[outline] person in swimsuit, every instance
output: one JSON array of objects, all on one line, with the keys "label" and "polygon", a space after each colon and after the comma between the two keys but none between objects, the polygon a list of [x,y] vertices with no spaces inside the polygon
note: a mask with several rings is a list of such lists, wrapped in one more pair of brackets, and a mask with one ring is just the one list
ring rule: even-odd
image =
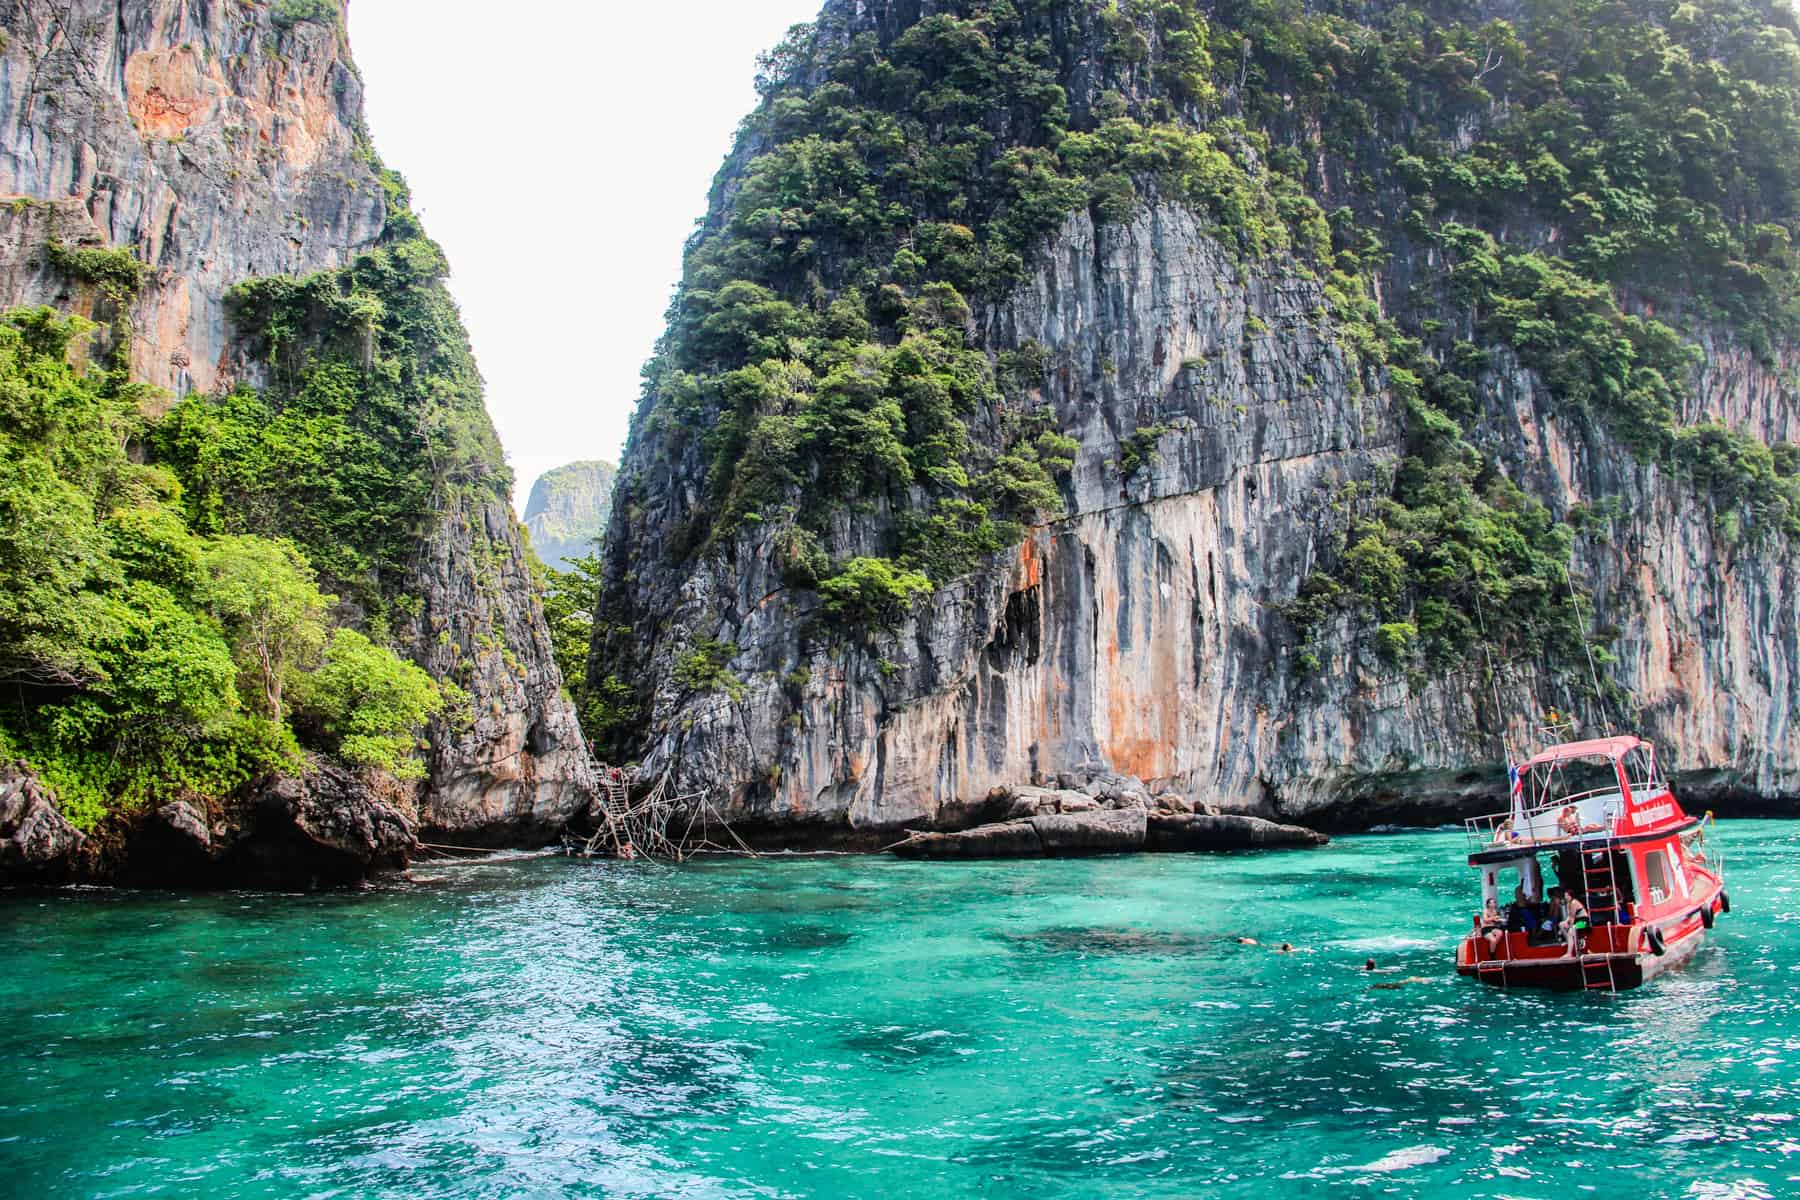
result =
[{"label": "person in swimsuit", "polygon": [[1501,913],[1496,899],[1490,898],[1486,903],[1481,918],[1481,932],[1487,946],[1489,958],[1493,958],[1498,952],[1499,947],[1506,937],[1508,922],[1506,916]]},{"label": "person in swimsuit", "polygon": [[1578,952],[1578,942],[1585,943],[1587,933],[1591,925],[1590,914],[1585,904],[1571,893],[1565,895],[1565,915],[1562,926],[1569,956],[1574,957]]}]

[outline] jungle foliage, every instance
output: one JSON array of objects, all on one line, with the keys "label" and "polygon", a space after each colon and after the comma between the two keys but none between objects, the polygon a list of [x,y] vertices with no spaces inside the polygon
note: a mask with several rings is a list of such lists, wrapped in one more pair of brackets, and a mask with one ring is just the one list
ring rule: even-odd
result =
[{"label": "jungle foliage", "polygon": [[1515,21],[1461,22],[1425,5],[1401,4],[1366,24],[1344,8],[1258,0],[1221,5],[1217,20],[1235,26],[1248,118],[1310,165],[1304,183],[1349,197],[1333,218],[1339,316],[1352,316],[1371,274],[1402,263],[1413,284],[1348,328],[1405,411],[1408,451],[1386,495],[1363,497],[1328,578],[1309,580],[1291,610],[1303,633],[1347,603],[1417,635],[1378,639],[1391,657],[1454,663],[1484,634],[1512,649],[1567,662],[1579,655],[1581,622],[1570,606],[1566,564],[1576,532],[1513,484],[1493,450],[1496,429],[1483,392],[1506,355],[1536,372],[1574,427],[1621,444],[1642,461],[1686,477],[1710,502],[1723,537],[1791,538],[1800,533],[1800,487],[1790,451],[1712,422],[1688,423],[1698,350],[1681,331],[1710,325],[1766,362],[1800,330],[1793,241],[1800,174],[1800,30],[1785,5],[1734,0],[1668,4],[1657,0],[1530,0]]},{"label": "jungle foliage", "polygon": [[94,326],[44,309],[20,309],[0,316],[0,679],[9,685],[0,713],[0,753],[24,758],[57,793],[63,813],[79,828],[92,829],[107,813],[170,798],[222,799],[267,770],[295,767],[302,747],[318,748],[405,777],[423,771],[413,752],[423,725],[458,696],[388,650],[346,629],[332,629],[333,596],[323,593],[303,548],[286,539],[223,532],[191,522],[182,476],[154,453],[161,423],[145,415],[148,392],[115,370],[76,371],[70,353]]},{"label": "jungle foliage", "polygon": [[290,538],[300,546],[329,586],[379,622],[399,592],[409,560],[454,493],[504,500],[512,481],[483,406],[482,384],[455,304],[443,282],[449,270],[440,248],[422,233],[398,176],[386,173],[391,209],[381,243],[342,268],[304,278],[266,277],[241,283],[227,296],[234,327],[266,365],[267,386],[239,389],[224,397],[188,396],[149,435],[157,457],[175,471],[182,485],[184,513],[201,534],[247,533]]},{"label": "jungle foliage", "polygon": [[[965,3],[921,20],[887,45],[868,34],[841,45],[805,26],[764,60],[762,104],[743,134],[759,148],[721,221],[692,246],[664,344],[646,371],[652,426],[708,464],[707,503],[672,553],[719,545],[747,526],[777,526],[786,554],[782,572],[791,585],[816,589],[840,628],[893,623],[925,594],[1020,540],[1025,525],[1062,511],[1057,475],[1070,469],[1076,446],[1032,400],[1045,365],[1041,346],[992,355],[975,329],[973,307],[1022,279],[1031,249],[1077,209],[1124,220],[1146,189],[1186,200],[1244,255],[1327,252],[1330,234],[1319,207],[1280,183],[1262,162],[1268,143],[1239,123],[1220,121],[1203,132],[1183,124],[1171,102],[1117,102],[1077,130],[1046,36],[1057,19],[1005,3]],[[1189,6],[1167,5],[1151,19],[1158,63],[1185,104],[1212,98],[1205,24]],[[845,505],[884,514],[885,552],[833,551],[830,521]]]}]

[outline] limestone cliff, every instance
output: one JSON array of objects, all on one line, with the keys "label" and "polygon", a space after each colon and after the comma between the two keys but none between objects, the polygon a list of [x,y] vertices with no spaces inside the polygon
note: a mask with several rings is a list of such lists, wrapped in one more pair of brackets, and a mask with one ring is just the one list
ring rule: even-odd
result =
[{"label": "limestone cliff", "polygon": [[[302,378],[314,350],[339,334],[312,316],[276,335],[246,326],[226,295],[248,281],[351,269],[403,233],[420,238],[400,184],[377,162],[363,126],[362,89],[337,4],[78,0],[4,0],[0,19],[0,306],[44,304],[96,318],[104,326],[90,353],[124,355],[132,377],[163,390],[157,406]],[[392,799],[423,834],[492,841],[549,836],[587,805],[592,783],[584,744],[553,659],[520,528],[505,497],[510,478],[484,410],[461,324],[429,260],[415,272],[421,294],[441,295],[430,326],[390,331],[366,313],[348,358],[367,373],[392,345],[469,382],[461,410],[436,397],[394,415],[384,434],[396,445],[420,447],[419,512],[406,514],[402,545],[391,565],[325,581],[346,598],[339,618],[356,625],[368,616],[399,650],[468,693],[471,711],[446,718],[430,733],[429,781]],[[227,498],[220,522],[278,538],[306,525],[305,479],[291,493]],[[146,266],[139,288],[119,288],[68,256],[86,250],[124,251]]]},{"label": "limestone cliff", "polygon": [[[589,686],[636,698],[610,712],[647,780],[668,771],[752,828],[805,828],[847,840],[909,824],[967,822],[995,788],[1114,770],[1222,807],[1342,824],[1445,815],[1503,795],[1502,737],[1521,748],[1545,708],[1577,712],[1588,728],[1621,723],[1658,742],[1695,807],[1732,800],[1790,804],[1800,796],[1800,563],[1789,534],[1740,528],[1750,518],[1677,458],[1633,447],[1633,423],[1572,404],[1565,374],[1524,361],[1531,347],[1497,305],[1470,308],[1455,242],[1475,202],[1445,199],[1436,217],[1405,189],[1430,161],[1393,148],[1441,118],[1428,152],[1450,162],[1508,133],[1511,108],[1536,87],[1510,25],[1427,32],[1410,113],[1346,81],[1394,67],[1391,34],[1293,4],[1279,36],[1249,28],[1254,6],[1052,4],[1025,15],[990,4],[832,0],[810,35],[775,57],[778,81],[718,179],[671,328],[671,344],[702,347],[652,374],[622,466]],[[1246,173],[1281,160],[1335,221],[1335,271],[1297,248],[1264,252],[1216,201],[1183,199],[1151,149],[1082,177],[1089,198],[1031,242],[1004,287],[977,287],[953,322],[1003,375],[1026,349],[1042,360],[1025,386],[966,408],[971,464],[1005,463],[1016,424],[1028,414],[1076,441],[1057,513],[1040,513],[1018,541],[959,574],[931,571],[929,599],[892,605],[888,620],[845,630],[849,575],[793,569],[818,546],[834,569],[864,555],[930,570],[906,539],[929,502],[909,395],[894,394],[912,471],[877,477],[808,527],[808,501],[833,459],[790,455],[750,518],[714,488],[725,452],[687,426],[729,419],[742,373],[706,383],[726,320],[751,309],[774,329],[767,292],[727,310],[734,271],[819,314],[818,339],[864,318],[903,347],[919,328],[920,270],[936,270],[946,221],[992,262],[1008,245],[977,220],[1013,221],[1024,201],[983,201],[1050,160],[1093,162],[1105,137],[1174,139],[1167,116],[1231,140],[1260,118],[1269,140],[1238,142]],[[1309,578],[1352,578],[1348,541],[1380,539],[1438,415],[1417,403],[1420,359],[1463,363],[1458,459],[1484,489],[1508,480],[1544,506],[1581,594],[1558,622],[1595,628],[1612,686],[1592,695],[1576,633],[1557,657],[1538,626],[1515,635],[1472,636],[1497,614],[1470,606],[1461,654],[1422,658],[1409,640],[1453,585],[1417,576],[1392,624],[1368,591],[1297,618]],[[1672,421],[1687,429],[1715,420],[1780,456],[1800,432],[1790,338],[1762,343],[1648,286],[1621,287],[1617,331],[1661,309],[1693,348]],[[1058,89],[1041,111],[995,100],[963,175],[939,218],[915,157],[856,144],[866,176],[831,158],[833,131],[937,120],[915,96],[928,83],[937,106],[978,88],[972,62],[1012,38],[1008,72]],[[749,352],[802,381],[757,401],[768,415],[747,444],[805,445],[829,391],[799,334]],[[1569,233],[1518,198],[1493,228],[1547,254]],[[872,205],[847,234],[848,178],[915,211],[891,227]],[[1493,4],[1464,15],[1467,28],[1502,17],[1530,33],[1536,8]],[[838,190],[822,201],[781,172],[802,156]],[[1073,134],[1031,138],[1034,110],[1068,117]],[[1346,300],[1346,264],[1361,261],[1372,309]],[[1344,105],[1358,105],[1359,137],[1331,138]],[[1514,588],[1566,606],[1554,576]],[[1418,100],[1454,76],[1440,116]],[[1794,225],[1787,199],[1758,219]],[[1380,332],[1397,353],[1371,354],[1369,330]]]},{"label": "limestone cliff", "polygon": [[591,556],[610,519],[617,467],[601,460],[587,460],[566,465],[545,473],[533,485],[523,518],[534,550],[545,564],[563,570],[566,562]]}]

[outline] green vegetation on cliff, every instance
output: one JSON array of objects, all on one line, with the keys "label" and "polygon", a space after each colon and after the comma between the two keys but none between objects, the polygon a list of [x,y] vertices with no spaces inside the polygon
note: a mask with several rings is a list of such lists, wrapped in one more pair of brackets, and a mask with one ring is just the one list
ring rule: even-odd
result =
[{"label": "green vegetation on cliff", "polygon": [[444,286],[447,262],[410,212],[403,183],[389,172],[390,217],[380,245],[356,257],[347,267],[301,279],[270,276],[241,283],[229,296],[236,331],[265,364],[267,383],[261,390],[243,387],[222,398],[191,396],[173,409],[151,434],[156,453],[181,479],[185,512],[196,531],[208,534],[246,532],[295,540],[330,585],[380,623],[398,598],[408,564],[455,490],[502,500],[512,481],[483,406],[481,381],[453,300]]},{"label": "green vegetation on cliff", "polygon": [[[1044,36],[1051,26],[1002,2],[927,17],[887,45],[867,34],[827,53],[827,40],[802,29],[766,62],[762,104],[743,137],[761,152],[748,162],[722,222],[692,248],[665,347],[648,369],[652,421],[679,447],[694,441],[708,463],[708,504],[670,553],[718,543],[749,523],[789,527],[787,575],[798,586],[819,586],[834,614],[859,620],[892,619],[912,606],[921,576],[938,586],[1019,540],[1023,523],[1061,510],[1055,475],[1069,467],[1075,447],[1032,405],[1044,358],[1016,346],[1003,361],[980,343],[970,301],[995,298],[1023,277],[1030,249],[1079,208],[1122,219],[1146,188],[1187,200],[1244,254],[1324,253],[1330,237],[1321,211],[1260,164],[1267,144],[1235,122],[1199,132],[1176,123],[1168,103],[1129,104],[1116,94],[1106,117],[1077,132]],[[1182,6],[1166,5],[1154,22],[1160,60],[1177,63],[1176,86],[1193,102],[1211,94],[1203,21]],[[888,510],[886,556],[842,558],[826,542],[831,515],[844,504]]]},{"label": "green vegetation on cliff", "polygon": [[[404,779],[424,776],[422,732],[434,718],[464,710],[468,698],[395,653],[392,625],[419,610],[402,588],[423,542],[458,497],[503,501],[511,482],[482,408],[481,386],[455,306],[443,284],[445,261],[410,211],[403,183],[388,173],[389,217],[381,242],[336,272],[245,281],[229,297],[236,330],[263,363],[265,385],[215,397],[191,395],[157,417],[152,392],[129,382],[119,354],[103,369],[76,370],[76,343],[93,333],[91,324],[35,308],[0,319],[0,642],[0,679],[13,685],[0,712],[0,753],[24,757],[56,790],[66,816],[88,829],[109,813],[168,798],[221,801],[267,771],[294,768],[304,748]],[[128,253],[51,246],[50,264],[100,288],[123,315],[145,274]]]},{"label": "green vegetation on cliff", "polygon": [[[729,561],[746,529],[777,549],[784,582],[819,593],[822,626],[834,636],[902,619],[924,594],[1017,542],[1023,525],[1060,509],[1058,478],[1076,451],[1035,399],[1049,356],[985,321],[1072,212],[1123,224],[1151,201],[1185,204],[1241,262],[1316,279],[1328,303],[1315,317],[1351,354],[1360,388],[1392,398],[1404,434],[1396,469],[1339,496],[1338,534],[1289,608],[1302,664],[1316,663],[1312,633],[1339,618],[1415,673],[1465,660],[1478,640],[1558,666],[1581,662],[1582,629],[1567,573],[1580,537],[1604,537],[1605,505],[1558,513],[1539,500],[1512,403],[1495,385],[1519,367],[1531,370],[1602,492],[1623,472],[1652,469],[1685,479],[1727,539],[1758,542],[1800,534],[1800,452],[1693,416],[1700,343],[1787,371],[1799,314],[1800,26],[1775,0],[1527,0],[1517,5],[1448,7],[1409,0],[1370,8],[1325,0],[948,0],[920,19],[881,1],[832,4],[765,58],[752,113],[694,242],[633,438],[653,440],[658,469],[705,480],[705,498],[653,545],[615,546],[597,636],[589,731],[632,730],[650,682],[634,664],[654,615],[632,612],[631,579],[706,552]],[[1149,425],[1125,441],[1116,468],[1127,477],[1151,459],[1163,430]],[[643,510],[648,471],[630,477],[621,504]]]},{"label": "green vegetation on cliff", "polygon": [[1331,10],[1267,1],[1219,6],[1218,19],[1235,27],[1246,113],[1305,166],[1305,187],[1346,197],[1336,214],[1338,276],[1401,271],[1411,286],[1382,294],[1392,319],[1371,312],[1363,348],[1404,410],[1408,450],[1388,493],[1357,505],[1341,553],[1327,574],[1308,581],[1292,611],[1304,634],[1332,609],[1348,602],[1381,621],[1383,651],[1409,662],[1416,648],[1435,666],[1456,661],[1485,629],[1513,650],[1574,661],[1577,621],[1564,603],[1568,551],[1576,535],[1501,472],[1483,392],[1510,358],[1538,373],[1560,411],[1597,444],[1615,440],[1640,460],[1686,476],[1711,502],[1725,537],[1800,535],[1800,489],[1791,452],[1714,423],[1682,424],[1699,355],[1690,338],[1709,329],[1768,361],[1797,333],[1796,201],[1800,184],[1800,38],[1786,6],[1737,0],[1525,3],[1516,21],[1467,22],[1421,5],[1392,6],[1373,24]]},{"label": "green vegetation on cliff", "polygon": [[0,713],[0,754],[23,757],[56,791],[64,814],[80,828],[92,828],[109,812],[159,800],[224,798],[265,771],[294,766],[302,745],[333,751],[351,762],[406,776],[423,772],[412,752],[419,729],[456,695],[389,651],[330,627],[334,597],[321,594],[312,566],[295,543],[256,536],[213,536],[189,524],[181,480],[152,454],[159,422],[144,415],[147,392],[116,371],[77,372],[70,364],[72,344],[94,332],[91,324],[42,309],[23,309],[0,317],[0,679],[9,685]]}]

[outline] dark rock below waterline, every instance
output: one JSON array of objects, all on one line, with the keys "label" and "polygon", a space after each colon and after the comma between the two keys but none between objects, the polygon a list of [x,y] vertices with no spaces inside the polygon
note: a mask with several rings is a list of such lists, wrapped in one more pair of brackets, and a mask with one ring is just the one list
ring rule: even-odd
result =
[{"label": "dark rock below waterline", "polygon": [[412,821],[360,775],[324,759],[311,758],[299,775],[274,777],[212,810],[181,800],[109,818],[89,837],[74,829],[57,809],[55,794],[21,766],[0,765],[0,885],[44,886],[74,882],[176,888],[249,887],[307,890],[355,884],[381,873],[405,868],[417,844]]},{"label": "dark rock below waterline", "polygon": [[41,782],[20,763],[0,766],[0,880],[46,883],[62,882],[72,876],[75,860],[87,840],[60,814]]},{"label": "dark rock below waterline", "polygon": [[1326,835],[1298,826],[1283,825],[1251,816],[1152,813],[1140,808],[1037,815],[1028,819],[1005,821],[954,832],[918,832],[890,849],[899,857],[922,859],[1009,858],[1159,851],[1193,851],[1320,846],[1330,841]]},{"label": "dark rock below waterline", "polygon": [[1038,857],[1045,853],[1042,842],[1032,820],[1017,820],[978,826],[967,830],[943,833],[918,833],[891,849],[900,857],[934,859],[968,859]]}]

